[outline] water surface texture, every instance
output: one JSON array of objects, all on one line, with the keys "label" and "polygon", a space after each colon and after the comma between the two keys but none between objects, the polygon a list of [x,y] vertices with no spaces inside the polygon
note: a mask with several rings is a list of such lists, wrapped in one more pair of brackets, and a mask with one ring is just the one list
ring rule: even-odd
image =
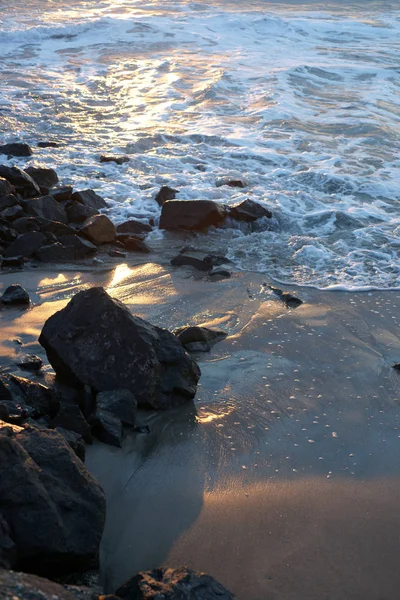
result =
[{"label": "water surface texture", "polygon": [[[33,162],[55,166],[62,180],[79,188],[93,187],[111,203],[110,214],[117,223],[129,217],[158,218],[160,209],[153,198],[160,184],[169,183],[180,190],[179,199],[211,199],[231,204],[248,197],[271,206],[275,217],[270,231],[245,232],[240,230],[213,232],[212,237],[240,268],[264,272],[285,283],[357,289],[367,286],[385,288],[400,287],[400,213],[398,207],[400,195],[400,12],[398,2],[240,2],[231,0],[211,2],[115,0],[95,1],[3,0],[0,22],[0,140],[25,140],[35,146],[37,142],[51,139],[61,142],[58,149],[36,149],[34,160],[13,160],[8,163],[24,165]],[[99,163],[99,154],[107,152],[129,155],[130,162],[121,166]],[[244,177],[247,188],[216,187],[216,179],[225,176]]]}]

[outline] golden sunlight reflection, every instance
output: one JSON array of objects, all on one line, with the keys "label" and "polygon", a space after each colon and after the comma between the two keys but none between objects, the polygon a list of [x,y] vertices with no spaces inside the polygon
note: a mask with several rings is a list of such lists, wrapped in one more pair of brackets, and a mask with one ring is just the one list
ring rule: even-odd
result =
[{"label": "golden sunlight reflection", "polygon": [[224,410],[220,410],[217,412],[213,412],[208,409],[202,407],[198,409],[198,413],[196,419],[197,423],[204,424],[209,423],[215,421],[221,420],[231,415],[234,410],[233,406],[225,407]]},{"label": "golden sunlight reflection", "polygon": [[129,267],[128,266],[128,265],[124,263],[117,266],[115,269],[112,279],[109,283],[108,288],[113,288],[133,274],[133,269]]},{"label": "golden sunlight reflection", "polygon": [[43,278],[43,279],[39,281],[38,288],[51,286],[67,282],[67,278],[64,274],[60,273],[55,277],[51,277]]}]

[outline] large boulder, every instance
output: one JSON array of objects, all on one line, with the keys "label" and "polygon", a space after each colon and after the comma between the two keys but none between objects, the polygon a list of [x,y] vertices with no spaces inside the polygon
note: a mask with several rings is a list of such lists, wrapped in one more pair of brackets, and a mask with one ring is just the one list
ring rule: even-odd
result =
[{"label": "large boulder", "polygon": [[46,241],[46,236],[42,233],[38,231],[31,231],[20,235],[4,252],[5,257],[21,256],[28,258],[32,256]]},{"label": "large boulder", "polygon": [[27,201],[25,201],[23,205],[26,213],[31,216],[60,222],[66,224],[68,221],[67,215],[64,209],[59,202],[56,201],[51,195],[47,195]]},{"label": "large boulder", "polygon": [[224,206],[209,200],[193,200],[189,201],[169,200],[162,204],[162,210],[160,220],[160,228],[170,230],[201,230],[211,226],[220,226],[224,221],[226,214]]},{"label": "large boulder", "polygon": [[9,167],[4,165],[0,165],[0,177],[6,179],[15,188],[17,192],[21,193],[25,197],[31,197],[36,195],[40,195],[40,188],[32,178],[26,172],[15,166],[13,167]]},{"label": "large boulder", "polygon": [[78,191],[72,194],[71,200],[78,202],[84,205],[88,208],[95,209],[97,213],[100,209],[108,207],[106,201],[92,190],[88,189],[89,190]]},{"label": "large boulder", "polygon": [[9,143],[0,146],[0,154],[4,154],[9,156],[18,157],[27,157],[32,155],[32,151],[28,144],[24,143]]},{"label": "large boulder", "polygon": [[148,224],[135,220],[130,220],[119,224],[116,228],[116,232],[119,234],[128,234],[132,235],[146,233],[152,231],[152,227]]},{"label": "large boulder", "polygon": [[94,244],[99,245],[114,242],[116,235],[115,227],[111,220],[106,215],[98,214],[87,219],[82,225],[80,231],[86,237]]},{"label": "large boulder", "polygon": [[144,572],[140,572],[117,590],[115,595],[123,600],[227,600],[234,600],[235,596],[212,577],[204,573],[197,572],[185,567],[181,567],[177,569],[165,568],[158,568],[151,571]]},{"label": "large boulder", "polygon": [[15,433],[0,434],[0,513],[10,529],[12,539],[16,547],[16,568],[53,577],[60,574],[84,570],[97,564],[99,545],[105,521],[105,498],[101,487],[85,468],[82,462],[73,452],[61,434],[54,431],[28,427]]},{"label": "large boulder", "polygon": [[164,409],[179,405],[194,397],[201,370],[170,332],[155,326],[131,314],[127,307],[110,297],[103,288],[96,287],[77,293],[66,307],[49,318],[44,325],[39,341],[46,351],[49,360],[58,375],[67,382],[78,387],[89,385],[97,392],[124,389],[132,391],[139,405],[160,409]]},{"label": "large boulder", "polygon": [[57,184],[59,180],[56,172],[53,168],[41,167],[30,166],[25,169],[25,172],[29,174],[40,187],[49,188]]}]

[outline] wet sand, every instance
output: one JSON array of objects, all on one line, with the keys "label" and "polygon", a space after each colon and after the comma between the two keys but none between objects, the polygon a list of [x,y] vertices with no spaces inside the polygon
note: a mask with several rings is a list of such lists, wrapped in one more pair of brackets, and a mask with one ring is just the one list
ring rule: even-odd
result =
[{"label": "wet sand", "polygon": [[229,280],[214,282],[192,278],[190,269],[173,270],[156,258],[152,264],[108,266],[94,270],[36,270],[0,276],[0,290],[15,281],[25,286],[37,305],[27,311],[9,309],[0,311],[1,332],[0,350],[1,364],[10,369],[19,352],[43,353],[36,341],[45,318],[67,303],[72,294],[88,285],[103,285],[140,316],[169,329],[189,323],[221,327],[230,334],[209,353],[197,356],[203,373],[195,402],[166,413],[141,412],[140,421],[151,426],[151,435],[129,434],[121,450],[98,443],[88,449],[87,466],[105,488],[108,506],[107,521],[101,549],[102,578],[109,592],[138,570],[163,565],[186,565],[212,574],[243,600],[323,600],[393,600],[399,596],[400,574],[397,565],[400,543],[399,507],[400,503],[400,374],[390,366],[400,359],[399,292],[363,293],[324,292],[300,288],[295,291],[306,303],[295,310],[288,310],[262,286],[266,277],[250,273],[236,274]]}]

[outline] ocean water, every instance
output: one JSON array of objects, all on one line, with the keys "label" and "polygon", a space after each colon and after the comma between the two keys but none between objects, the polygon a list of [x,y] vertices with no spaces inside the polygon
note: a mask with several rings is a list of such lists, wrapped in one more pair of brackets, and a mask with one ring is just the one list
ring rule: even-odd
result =
[{"label": "ocean water", "polygon": [[[259,271],[287,284],[303,284],[326,288],[400,287],[400,6],[398,1],[326,2],[205,1],[125,0],[2,0],[0,16],[0,141],[24,140],[31,144],[50,139],[62,144],[56,149],[36,149],[33,159],[10,159],[7,164],[43,164],[55,167],[62,181],[81,189],[92,187],[110,202],[109,215],[118,223],[130,217],[159,219],[159,208],[153,197],[161,184],[168,184],[180,189],[179,199],[209,199],[232,204],[248,197],[266,204],[275,214],[269,230],[250,231],[236,228],[210,232],[213,241],[242,269]],[[101,152],[129,155],[131,161],[121,166],[98,163]],[[247,188],[216,187],[216,181],[223,177],[244,177]]]}]

